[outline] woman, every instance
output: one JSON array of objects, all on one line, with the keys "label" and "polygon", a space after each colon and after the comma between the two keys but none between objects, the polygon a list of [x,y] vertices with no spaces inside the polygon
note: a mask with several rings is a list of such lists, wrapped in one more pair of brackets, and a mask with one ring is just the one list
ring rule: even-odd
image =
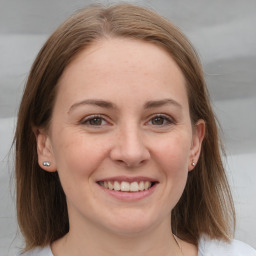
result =
[{"label": "woman", "polygon": [[253,249],[239,241],[232,241],[235,219],[233,203],[221,159],[219,148],[220,144],[214,115],[210,105],[200,63],[194,50],[184,35],[170,23],[150,10],[127,4],[119,4],[108,8],[93,6],[80,11],[63,23],[47,41],[36,58],[30,73],[20,108],[16,133],[16,165],[18,222],[26,243],[24,255],[75,255],[214,255],[256,255]]}]

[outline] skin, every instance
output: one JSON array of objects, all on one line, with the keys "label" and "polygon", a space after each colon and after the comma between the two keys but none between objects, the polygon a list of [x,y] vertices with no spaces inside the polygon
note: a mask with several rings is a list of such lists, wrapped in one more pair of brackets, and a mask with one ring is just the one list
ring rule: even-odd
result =
[{"label": "skin", "polygon": [[[64,71],[59,82],[59,87],[49,130],[37,129],[38,161],[42,168],[50,172],[57,171],[67,199],[70,225],[70,230],[68,234],[51,245],[54,256],[65,255],[182,255],[171,233],[171,212],[181,196],[187,179],[188,172],[193,170],[192,161],[196,163],[199,157],[205,126],[202,120],[192,127],[189,111],[188,99],[183,75],[178,66],[165,50],[151,43],[128,39],[113,38],[100,40],[79,54]],[[107,193],[97,182],[114,176],[135,177],[142,176],[158,181],[152,193],[140,200],[122,200]],[[185,255],[197,255],[197,247],[179,240]],[[42,166],[43,161],[51,161],[51,167]]]}]

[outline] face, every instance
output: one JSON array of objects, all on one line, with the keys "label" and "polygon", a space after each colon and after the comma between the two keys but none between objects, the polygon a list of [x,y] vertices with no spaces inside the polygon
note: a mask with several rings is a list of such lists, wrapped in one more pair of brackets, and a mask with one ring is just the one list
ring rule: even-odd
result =
[{"label": "face", "polygon": [[[192,162],[196,162],[199,156],[201,143],[203,137],[204,123],[199,121],[192,129],[184,77],[176,64],[166,51],[151,43],[127,39],[110,39],[100,41],[80,53],[65,70],[58,84],[58,91],[49,130],[39,130],[37,138],[39,163],[46,171],[57,171],[66,196],[69,214],[71,230],[76,230],[83,226],[126,235],[136,232],[147,232],[151,229],[165,226],[169,227],[171,212],[181,196],[186,182],[188,172],[193,169]],[[42,161],[51,161],[51,167],[42,166]]]}]

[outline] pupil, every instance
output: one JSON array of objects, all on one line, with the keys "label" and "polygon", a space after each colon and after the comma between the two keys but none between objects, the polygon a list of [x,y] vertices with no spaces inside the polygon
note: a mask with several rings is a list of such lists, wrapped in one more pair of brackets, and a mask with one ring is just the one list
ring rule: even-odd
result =
[{"label": "pupil", "polygon": [[94,118],[89,121],[91,125],[101,125],[102,124],[102,120],[99,118]]},{"label": "pupil", "polygon": [[154,118],[152,122],[154,125],[162,125],[164,120],[163,119],[162,117],[156,117],[158,118]]}]

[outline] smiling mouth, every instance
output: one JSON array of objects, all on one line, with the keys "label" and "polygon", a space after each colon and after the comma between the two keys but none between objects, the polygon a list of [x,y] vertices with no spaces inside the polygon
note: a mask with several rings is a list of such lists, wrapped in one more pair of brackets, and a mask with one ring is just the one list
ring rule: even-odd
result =
[{"label": "smiling mouth", "polygon": [[138,181],[140,182],[135,181],[131,182],[123,181],[99,181],[98,184],[106,189],[124,192],[139,192],[148,190],[156,184],[156,182],[146,181]]}]

